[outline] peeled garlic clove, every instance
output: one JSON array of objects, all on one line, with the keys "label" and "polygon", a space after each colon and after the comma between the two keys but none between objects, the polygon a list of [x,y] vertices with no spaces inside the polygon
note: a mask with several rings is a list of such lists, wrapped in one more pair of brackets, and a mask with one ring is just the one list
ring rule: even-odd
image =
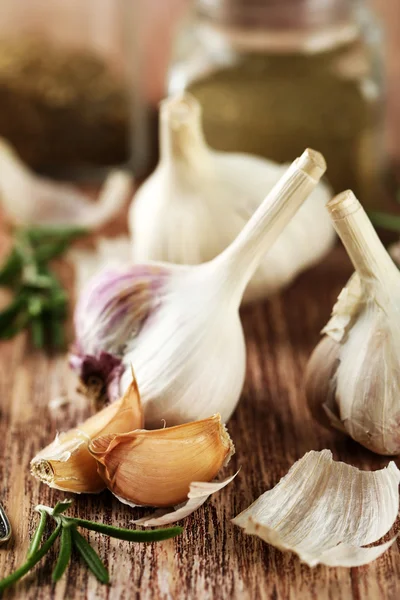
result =
[{"label": "peeled garlic clove", "polygon": [[[138,263],[154,260],[182,264],[198,264],[209,261],[222,252],[235,238],[262,202],[266,190],[271,189],[285,171],[286,167],[252,155],[213,151],[205,142],[201,124],[201,106],[192,95],[185,93],[162,101],[160,113],[160,161],[157,168],[136,193],[131,206],[129,219],[132,236],[133,259]],[[298,273],[318,262],[332,248],[334,231],[324,207],[332,194],[327,185],[320,182],[299,211],[264,255],[245,292],[244,301],[251,301],[269,295],[292,281]]]},{"label": "peeled garlic clove", "polygon": [[400,359],[400,274],[379,239],[362,207],[351,192],[344,192],[327,204],[335,226],[356,269],[356,273],[341,293],[335,306],[330,320],[323,331],[326,335],[314,351],[307,369],[306,388],[308,399],[315,413],[319,404],[333,425],[348,433],[355,440],[377,453],[390,455],[400,453],[400,371],[398,366]]},{"label": "peeled garlic clove", "polygon": [[399,506],[399,492],[400,472],[393,461],[381,471],[369,472],[363,471],[342,462],[335,462],[329,449],[319,452],[311,451],[293,465],[286,476],[272,489],[264,493],[247,509],[233,519],[233,523],[243,528],[246,533],[258,536],[266,542],[283,551],[295,552],[302,561],[312,567],[318,564],[352,567],[369,563],[385,552],[395,540],[370,548],[362,547],[377,541],[388,532],[396,520]]},{"label": "peeled garlic clove", "polygon": [[23,163],[12,147],[4,138],[0,138],[0,192],[1,202],[6,213],[14,224],[22,225],[76,226],[92,230],[101,226],[116,216],[127,200],[132,188],[132,177],[124,171],[115,171],[110,173],[100,191],[97,202],[93,202],[87,195],[71,185],[63,184],[38,176]]},{"label": "peeled garlic clove", "polygon": [[145,527],[162,526],[176,522],[190,515],[203,505],[211,495],[219,491],[231,483],[238,473],[238,472],[233,475],[221,481],[203,482],[191,482],[186,501],[176,507],[171,511],[167,509],[159,509],[151,515],[132,521],[133,524],[139,524]]},{"label": "peeled garlic clove", "polygon": [[[83,367],[88,359],[95,365],[104,354],[110,362],[122,363],[123,374],[120,380],[120,390],[125,390],[131,379],[130,365],[134,364],[143,403],[147,428],[159,428],[163,419],[171,426],[198,420],[219,412],[224,422],[228,421],[240,397],[245,374],[245,344],[239,316],[239,307],[247,285],[264,255],[316,185],[327,167],[321,153],[308,149],[288,168],[231,245],[209,263],[193,266],[152,263],[111,270],[98,275],[87,286],[78,303],[75,315],[76,341],[72,364],[88,389]],[[103,376],[103,388],[108,392],[110,378],[114,389],[119,379],[119,371],[106,367]],[[102,369],[100,364],[97,372],[101,375]]]},{"label": "peeled garlic clove", "polygon": [[51,487],[76,493],[95,493],[101,491],[105,486],[103,481],[97,472],[97,463],[88,450],[88,445],[90,441],[98,436],[108,434],[109,432],[120,433],[139,428],[143,426],[143,414],[140,402],[140,398],[135,378],[123,397],[88,419],[77,428],[57,435],[54,441],[35,456],[31,463],[31,473],[36,477]]},{"label": "peeled garlic clove", "polygon": [[107,486],[119,499],[135,505],[164,507],[178,504],[186,500],[191,482],[195,480],[208,482],[214,478],[223,466],[227,464],[234,451],[234,447],[219,414],[207,419],[179,426],[150,431],[144,430],[133,431],[127,434],[102,436],[92,440],[88,449],[98,462],[98,471]]}]

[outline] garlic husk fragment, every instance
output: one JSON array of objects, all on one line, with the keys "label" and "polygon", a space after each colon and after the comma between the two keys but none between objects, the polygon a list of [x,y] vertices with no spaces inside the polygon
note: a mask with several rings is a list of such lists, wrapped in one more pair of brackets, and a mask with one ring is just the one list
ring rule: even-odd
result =
[{"label": "garlic husk fragment", "polygon": [[110,434],[93,439],[89,447],[90,452],[98,463],[98,471],[109,490],[122,501],[135,506],[144,506],[169,507],[186,501],[191,483],[195,480],[207,482],[213,480],[223,466],[227,464],[234,452],[234,446],[225,427],[221,422],[220,414],[208,419],[153,431],[139,430],[120,435]]},{"label": "garlic husk fragment", "polygon": [[94,364],[98,360],[98,374],[102,371],[99,357],[106,355],[116,361],[121,360],[123,373],[120,383],[121,392],[127,388],[131,379],[130,365],[134,364],[143,403],[147,428],[160,428],[163,418],[170,426],[206,418],[211,414],[221,413],[223,422],[227,422],[239,399],[245,375],[245,346],[239,314],[239,308],[245,288],[265,253],[318,182],[327,167],[321,154],[307,149],[287,170],[234,241],[224,252],[208,263],[195,266],[172,265],[165,263],[152,263],[111,270],[101,273],[89,282],[78,302],[75,314],[76,341],[71,363],[88,389],[82,369],[88,359]]},{"label": "garlic husk fragment", "polygon": [[176,506],[172,511],[168,509],[159,509],[152,514],[132,521],[133,524],[139,524],[145,527],[162,526],[173,523],[187,517],[203,505],[211,495],[219,491],[231,483],[238,473],[237,471],[235,474],[221,481],[203,482],[196,481],[190,484],[189,491],[186,501]]},{"label": "garlic husk fragment", "polygon": [[123,397],[88,419],[76,428],[64,433],[58,434],[53,442],[36,455],[31,462],[31,473],[43,482],[53,488],[76,493],[96,493],[105,488],[104,482],[97,472],[97,463],[88,450],[88,445],[92,439],[110,432],[120,433],[143,427],[143,415],[140,402],[140,398],[135,379],[134,379]]},{"label": "garlic husk fragment", "polygon": [[399,492],[400,472],[393,461],[381,471],[367,472],[341,462],[335,462],[329,449],[320,452],[312,451],[296,462],[276,486],[259,497],[253,504],[234,519],[233,523],[243,528],[246,533],[258,536],[266,542],[283,551],[295,552],[302,561],[312,567],[318,565],[354,567],[369,563],[377,558],[389,548],[395,539],[371,548],[362,547],[377,541],[389,531],[397,517],[399,506]]},{"label": "garlic husk fragment", "polygon": [[345,192],[335,198],[327,205],[336,228],[357,271],[339,296],[330,320],[323,330],[326,336],[315,349],[310,359],[306,376],[306,387],[309,403],[315,415],[322,417],[323,410],[332,425],[348,433],[351,437],[371,450],[384,455],[398,454],[400,450],[399,424],[400,420],[400,274],[380,241],[367,216],[352,192]]},{"label": "garlic husk fragment", "polygon": [[[132,202],[129,219],[132,241],[133,259],[138,263],[154,260],[182,264],[198,264],[209,261],[222,252],[235,238],[261,203],[266,191],[276,183],[286,167],[252,155],[213,151],[206,144],[201,126],[201,106],[194,97],[187,93],[162,101],[160,114],[160,161],[156,170],[139,189]],[[333,245],[334,231],[324,207],[331,196],[328,186],[320,182],[304,204],[264,255],[245,292],[244,301],[251,301],[267,296],[291,282],[297,274],[321,260]]]},{"label": "garlic husk fragment", "polygon": [[103,225],[115,217],[126,202],[132,190],[132,177],[125,171],[112,171],[108,176],[103,185],[95,202],[83,192],[71,185],[54,181],[38,176],[25,165],[12,147],[4,138],[0,138],[0,196],[2,205],[9,219],[16,225],[26,226],[33,225],[64,226],[75,226],[93,230]]}]

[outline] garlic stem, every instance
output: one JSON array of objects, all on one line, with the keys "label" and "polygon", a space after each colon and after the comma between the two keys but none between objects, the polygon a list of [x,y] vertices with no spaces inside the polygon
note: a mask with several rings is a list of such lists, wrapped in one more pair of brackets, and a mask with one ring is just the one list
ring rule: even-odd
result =
[{"label": "garlic stem", "polygon": [[262,258],[273,244],[285,226],[291,219],[311,192],[315,188],[326,169],[326,163],[321,153],[308,148],[294,162],[272,189],[238,236],[230,246],[211,262],[222,281],[229,279],[233,282],[232,292],[239,306],[244,290],[258,266]]},{"label": "garlic stem", "polygon": [[358,274],[364,282],[378,281],[385,286],[398,279],[399,275],[398,270],[380,240],[366,213],[352,191],[348,190],[336,196],[326,204],[334,225]]},{"label": "garlic stem", "polygon": [[186,166],[191,166],[196,170],[200,169],[203,161],[208,159],[208,149],[206,144],[201,126],[201,106],[190,93],[179,96],[167,99],[161,102],[160,113],[160,164],[168,164],[169,168],[174,167],[179,167],[179,163],[184,162]]}]

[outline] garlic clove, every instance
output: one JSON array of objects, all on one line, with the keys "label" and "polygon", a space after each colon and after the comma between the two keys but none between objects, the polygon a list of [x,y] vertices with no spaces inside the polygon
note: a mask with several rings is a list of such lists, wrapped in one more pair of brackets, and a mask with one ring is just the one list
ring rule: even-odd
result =
[{"label": "garlic clove", "polygon": [[306,390],[309,403],[315,415],[324,411],[332,424],[372,451],[386,455],[398,454],[400,450],[400,437],[398,433],[400,418],[400,372],[398,366],[400,359],[400,274],[378,237],[362,207],[352,192],[344,192],[328,203],[328,209],[335,226],[357,271],[340,295],[334,307],[331,319],[323,330],[326,336],[315,349],[307,369]]},{"label": "garlic clove", "polygon": [[369,563],[385,552],[396,539],[369,549],[362,547],[377,541],[388,532],[395,522],[398,513],[400,472],[393,461],[381,471],[367,472],[341,462],[334,461],[329,450],[312,451],[296,462],[275,487],[262,495],[248,508],[233,519],[233,523],[243,528],[246,533],[258,536],[266,542],[281,550],[296,553],[303,562],[312,567],[320,564],[351,567]]},{"label": "garlic clove", "polygon": [[88,419],[77,428],[57,435],[54,441],[35,456],[31,462],[31,473],[36,477],[51,487],[76,493],[93,493],[100,492],[105,486],[103,481],[97,472],[97,463],[89,452],[88,445],[91,439],[110,432],[119,433],[142,427],[143,423],[143,413],[135,377],[132,383],[123,397]]},{"label": "garlic clove", "polygon": [[340,360],[340,345],[334,340],[327,336],[322,340],[313,353],[310,358],[307,366],[305,378],[305,384],[307,391],[307,397],[308,405],[313,416],[319,423],[327,428],[332,425],[342,430],[344,430],[339,418],[335,414],[335,387],[332,383]]},{"label": "garlic clove", "polygon": [[101,226],[116,216],[127,200],[132,190],[132,178],[126,171],[112,171],[108,176],[99,194],[97,202],[93,202],[90,197],[71,185],[60,183],[38,176],[25,165],[12,147],[4,138],[0,138],[0,193],[1,201],[7,215],[15,225],[25,225],[76,226],[92,230]]},{"label": "garlic clove", "polygon": [[234,451],[234,446],[225,427],[221,422],[220,414],[207,419],[178,426],[151,431],[139,430],[120,435],[105,435],[92,440],[89,446],[90,453],[98,461],[98,471],[108,488],[120,499],[134,505],[166,507],[173,506],[186,500],[191,483],[195,480],[207,482],[212,480],[229,461]]},{"label": "garlic clove", "polygon": [[[133,524],[139,524],[145,527],[162,526],[176,522],[185,518],[194,512],[204,504],[211,495],[219,491],[231,483],[238,473],[238,472],[233,475],[221,481],[203,482],[192,482],[189,487],[189,492],[187,496],[187,501],[179,505],[172,511],[168,509],[159,509],[152,514],[142,518],[132,521]],[[126,502],[122,498],[121,502]]]},{"label": "garlic clove", "polygon": [[[132,238],[132,251],[135,262],[162,261],[180,264],[199,264],[211,260],[223,251],[235,238],[262,202],[266,190],[271,189],[283,174],[288,165],[280,165],[253,155],[215,151],[208,147],[205,141],[201,123],[201,106],[192,95],[185,93],[162,101],[160,111],[160,161],[155,171],[136,192],[129,212],[129,221]],[[248,302],[264,298],[292,281],[297,274],[321,260],[333,245],[335,234],[324,206],[331,196],[331,189],[321,181],[301,208],[266,252],[247,286],[243,301]]]}]

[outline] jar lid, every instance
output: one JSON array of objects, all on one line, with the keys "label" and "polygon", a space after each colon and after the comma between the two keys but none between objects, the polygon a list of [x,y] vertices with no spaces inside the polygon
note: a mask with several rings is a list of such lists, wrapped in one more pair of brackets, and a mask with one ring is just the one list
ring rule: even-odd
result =
[{"label": "jar lid", "polygon": [[285,29],[314,28],[330,26],[348,19],[351,13],[351,2],[347,0],[197,0],[197,9],[200,16],[207,18],[222,25],[227,25],[252,28]]}]

